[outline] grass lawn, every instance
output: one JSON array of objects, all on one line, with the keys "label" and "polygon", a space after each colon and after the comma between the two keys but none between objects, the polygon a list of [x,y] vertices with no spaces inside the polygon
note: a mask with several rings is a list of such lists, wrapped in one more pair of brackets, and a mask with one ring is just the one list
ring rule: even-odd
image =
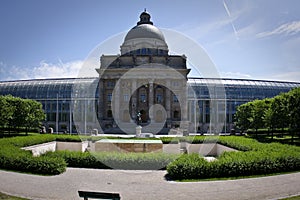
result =
[{"label": "grass lawn", "polygon": [[293,196],[295,197],[290,197],[282,199],[280,200],[300,200],[300,196]]},{"label": "grass lawn", "polygon": [[3,200],[1,199],[6,200],[28,200],[28,199],[17,197],[8,195],[1,193],[0,194],[0,199]]}]

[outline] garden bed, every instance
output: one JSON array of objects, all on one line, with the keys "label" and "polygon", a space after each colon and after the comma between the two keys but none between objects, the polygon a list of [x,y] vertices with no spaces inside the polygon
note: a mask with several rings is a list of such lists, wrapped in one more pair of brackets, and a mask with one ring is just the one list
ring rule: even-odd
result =
[{"label": "garden bed", "polygon": [[38,174],[44,174],[53,175],[63,173],[67,166],[72,167],[76,167],[120,169],[163,169],[167,166],[168,176],[174,179],[194,179],[243,176],[277,173],[300,170],[300,148],[293,146],[274,143],[268,144],[262,144],[253,139],[230,136],[204,138],[196,136],[192,142],[190,136],[180,140],[195,144],[193,143],[201,144],[202,141],[220,144],[239,150],[238,152],[227,152],[221,153],[216,161],[208,162],[201,156],[197,153],[187,154],[182,155],[178,154],[156,153],[127,153],[105,152],[97,152],[93,153],[89,152],[61,151],[47,153],[38,157],[34,157],[31,152],[20,149],[23,147],[49,142],[58,141],[70,141],[77,142],[81,141],[79,137],[60,135],[38,135],[34,136],[28,136],[0,139],[0,168],[5,169]]}]

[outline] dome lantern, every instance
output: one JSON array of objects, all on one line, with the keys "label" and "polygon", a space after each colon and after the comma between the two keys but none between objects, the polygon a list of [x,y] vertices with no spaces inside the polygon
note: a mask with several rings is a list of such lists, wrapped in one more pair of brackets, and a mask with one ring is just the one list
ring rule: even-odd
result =
[{"label": "dome lantern", "polygon": [[140,16],[140,20],[141,21],[137,22],[137,25],[145,24],[149,24],[153,25],[153,22],[151,21],[150,20],[151,17],[149,13],[148,14],[145,8],[144,12],[142,12]]}]

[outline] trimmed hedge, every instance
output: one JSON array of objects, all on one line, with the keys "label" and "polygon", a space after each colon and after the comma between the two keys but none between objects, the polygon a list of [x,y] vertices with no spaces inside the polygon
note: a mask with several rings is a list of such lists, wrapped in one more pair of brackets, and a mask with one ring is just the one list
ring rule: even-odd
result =
[{"label": "trimmed hedge", "polygon": [[38,157],[33,157],[31,153],[32,152],[22,150],[17,147],[11,146],[2,147],[0,153],[0,168],[3,169],[18,171],[24,172],[28,172],[36,174],[52,175],[56,175],[62,173],[66,170],[66,162],[61,158]]},{"label": "trimmed hedge", "polygon": [[300,170],[300,148],[298,147],[274,143],[268,144],[262,144],[254,140],[241,137],[236,137],[228,136],[226,137],[220,137],[218,143],[235,148],[242,151],[236,152],[224,152],[216,161],[210,162],[205,160],[197,154],[184,155],[168,165],[167,168],[168,174],[171,178],[180,180],[185,179],[200,179],[207,178],[230,177],[267,174]]},{"label": "trimmed hedge", "polygon": [[179,156],[174,154],[156,153],[129,153],[107,152],[97,152],[93,153],[87,152],[62,151],[56,152],[50,152],[44,155],[50,157],[60,157],[64,159],[69,167],[89,168],[108,169],[116,169],[139,170],[152,170],[165,169],[166,166],[173,161]]},{"label": "trimmed hedge", "polygon": [[53,141],[57,138],[53,135],[39,135],[37,136],[26,136],[16,137],[10,138],[0,139],[0,147],[1,145],[0,154],[0,168],[2,169],[18,171],[23,172],[27,172],[37,174],[52,175],[56,175],[62,173],[66,170],[67,165],[64,159],[60,158],[48,157],[33,157],[31,152],[19,149],[23,147],[43,143]]},{"label": "trimmed hedge", "polygon": [[[211,142],[216,142],[216,138],[218,138],[218,143],[241,150],[238,152],[224,152],[216,161],[208,162],[197,154],[185,155],[180,156],[172,154],[156,153],[128,153],[96,152],[98,153],[63,151],[48,153],[39,157],[33,157],[31,152],[19,149],[22,147],[58,140],[59,141],[80,141],[79,136],[55,135],[37,135],[35,136],[28,136],[0,139],[0,168],[5,169],[40,174],[53,175],[63,173],[67,166],[76,167],[110,169],[148,169],[150,170],[163,169],[166,165],[169,176],[174,179],[196,179],[218,177],[243,176],[252,175],[267,174],[279,172],[294,171],[300,170],[300,148],[295,146],[285,145],[275,143],[265,144],[260,143],[252,139],[241,137],[230,136],[220,137],[207,137],[203,136],[178,138],[178,141],[187,141],[192,143]],[[165,140],[175,141],[169,138]]]},{"label": "trimmed hedge", "polygon": [[[102,152],[93,153],[85,152],[67,151],[49,152],[39,157],[33,157],[30,151],[25,151],[20,148],[23,147],[53,141],[76,142],[80,142],[81,140],[79,136],[60,135],[36,135],[34,136],[28,136],[0,139],[0,143],[1,147],[0,152],[0,168],[3,169],[12,170],[37,174],[54,175],[62,173],[65,171],[67,166],[72,167],[88,168],[111,169],[133,169],[137,170],[141,169],[146,170],[152,170],[163,169],[170,163],[176,159],[179,155],[159,153],[124,153]],[[85,136],[84,140],[93,140],[93,139]]]}]

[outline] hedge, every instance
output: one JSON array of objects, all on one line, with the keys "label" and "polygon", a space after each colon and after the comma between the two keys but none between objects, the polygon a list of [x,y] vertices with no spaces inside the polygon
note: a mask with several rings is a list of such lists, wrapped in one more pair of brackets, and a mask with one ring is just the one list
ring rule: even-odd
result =
[{"label": "hedge", "polygon": [[236,148],[242,151],[236,152],[224,152],[216,161],[210,162],[207,161],[197,154],[184,155],[168,165],[167,168],[168,176],[173,179],[179,179],[177,180],[188,179],[218,178],[220,177],[232,177],[254,175],[268,174],[300,170],[300,148],[295,146],[285,145],[275,143],[267,144],[263,144],[251,139],[240,137],[235,137],[229,136],[227,137],[220,137],[218,143],[219,143]]},{"label": "hedge", "polygon": [[173,161],[179,156],[174,154],[158,153],[129,153],[107,152],[97,152],[93,153],[87,152],[62,151],[56,152],[50,152],[44,155],[50,157],[60,157],[64,159],[69,167],[91,168],[106,169],[115,169],[138,170],[152,170],[165,169],[166,166]]},{"label": "hedge", "polygon": [[[62,173],[65,171],[67,166],[72,167],[89,168],[112,169],[133,169],[137,170],[141,169],[146,170],[151,170],[164,169],[168,164],[176,159],[179,155],[159,153],[124,153],[102,152],[93,153],[85,152],[67,151],[49,152],[39,157],[33,157],[30,151],[25,151],[20,148],[23,147],[48,142],[53,141],[80,142],[81,140],[80,136],[58,135],[38,135],[34,136],[23,136],[11,138],[0,139],[0,143],[1,147],[0,152],[0,168],[2,169],[13,170],[23,172],[28,172],[36,174],[54,175]],[[83,140],[93,140],[92,138],[84,137]]]},{"label": "hedge", "polygon": [[22,147],[56,140],[63,141],[80,141],[80,137],[61,135],[37,135],[35,136],[28,136],[0,139],[0,168],[5,169],[31,173],[53,175],[63,173],[67,166],[72,167],[98,168],[105,169],[148,169],[152,170],[159,169],[163,169],[167,165],[167,171],[169,176],[174,179],[196,179],[218,177],[224,177],[254,175],[300,170],[300,148],[295,146],[285,145],[275,143],[265,144],[260,143],[253,139],[241,137],[228,136],[222,137],[205,137],[203,136],[179,138],[178,141],[187,141],[192,143],[209,142],[216,142],[241,150],[238,152],[226,152],[219,156],[217,160],[209,163],[197,154],[183,155],[179,157],[173,154],[155,153],[126,153],[100,152],[95,153],[63,151],[48,153],[39,157],[33,157],[31,152],[19,149]]},{"label": "hedge", "polygon": [[55,140],[55,136],[49,135],[45,135],[41,136],[25,136],[10,138],[0,139],[0,147],[1,145],[0,154],[0,169],[12,170],[16,171],[33,173],[35,174],[54,175],[62,173],[66,170],[66,163],[63,158],[39,157],[33,157],[31,152],[19,149],[22,147],[33,145],[41,143],[48,142]]}]

